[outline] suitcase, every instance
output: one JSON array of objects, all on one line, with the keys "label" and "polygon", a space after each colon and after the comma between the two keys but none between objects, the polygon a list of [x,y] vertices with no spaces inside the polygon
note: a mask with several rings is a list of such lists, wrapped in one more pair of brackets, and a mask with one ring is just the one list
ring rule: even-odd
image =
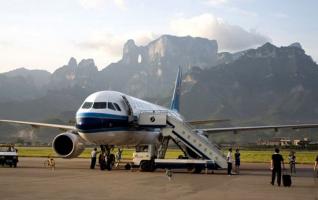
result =
[{"label": "suitcase", "polygon": [[282,178],[283,180],[283,185],[286,187],[290,187],[292,183],[291,176],[292,175],[287,174],[283,174]]}]

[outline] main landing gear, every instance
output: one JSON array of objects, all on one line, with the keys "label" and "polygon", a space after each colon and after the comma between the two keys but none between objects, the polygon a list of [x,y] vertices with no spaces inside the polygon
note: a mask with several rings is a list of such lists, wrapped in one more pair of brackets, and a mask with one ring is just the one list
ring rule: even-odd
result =
[{"label": "main landing gear", "polygon": [[104,169],[110,170],[108,171],[112,170],[113,167],[115,163],[115,155],[111,153],[111,151],[114,147],[115,146],[107,145],[100,145],[101,150],[101,154],[99,158],[99,160],[101,167],[102,171]]}]

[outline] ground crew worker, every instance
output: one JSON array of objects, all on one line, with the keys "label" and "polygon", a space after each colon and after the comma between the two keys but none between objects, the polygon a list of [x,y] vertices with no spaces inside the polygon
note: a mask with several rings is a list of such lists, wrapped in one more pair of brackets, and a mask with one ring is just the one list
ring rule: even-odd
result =
[{"label": "ground crew worker", "polygon": [[230,148],[227,155],[227,162],[228,166],[227,171],[227,173],[230,177],[232,174],[232,159],[233,161],[232,156],[232,148]]},{"label": "ground crew worker", "polygon": [[238,175],[240,172],[240,154],[239,149],[236,149],[235,158],[235,170]]},{"label": "ground crew worker", "polygon": [[97,148],[94,148],[92,152],[91,153],[91,162],[90,169],[94,169],[96,164],[96,158],[97,152]]}]

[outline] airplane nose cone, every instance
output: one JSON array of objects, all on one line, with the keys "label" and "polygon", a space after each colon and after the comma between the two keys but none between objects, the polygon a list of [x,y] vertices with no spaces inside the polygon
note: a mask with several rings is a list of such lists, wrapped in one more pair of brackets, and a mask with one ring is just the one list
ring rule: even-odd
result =
[{"label": "airplane nose cone", "polygon": [[82,114],[76,116],[76,128],[82,131],[90,131],[95,130],[93,131],[98,131],[98,129],[103,129],[126,127],[128,126],[128,117],[124,116],[120,117],[106,116],[97,115],[82,113]]},{"label": "airplane nose cone", "polygon": [[105,119],[98,118],[84,117],[78,117],[76,120],[76,127],[81,130],[86,130],[97,129],[104,128],[103,123],[104,120],[105,122]]}]

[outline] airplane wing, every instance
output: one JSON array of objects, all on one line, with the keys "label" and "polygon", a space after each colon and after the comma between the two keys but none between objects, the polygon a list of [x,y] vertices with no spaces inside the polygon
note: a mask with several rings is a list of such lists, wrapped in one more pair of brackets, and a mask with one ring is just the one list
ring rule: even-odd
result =
[{"label": "airplane wing", "polygon": [[318,124],[300,124],[296,125],[279,125],[261,126],[255,126],[239,127],[235,127],[217,128],[197,129],[197,130],[202,131],[209,134],[224,132],[228,132],[233,131],[231,132],[237,133],[240,131],[244,131],[263,130],[268,130],[272,129],[273,130],[278,131],[278,129],[283,129],[287,128],[296,129],[315,128],[318,128]]},{"label": "airplane wing", "polygon": [[215,123],[221,122],[230,121],[229,119],[211,119],[209,120],[198,120],[186,121],[186,123],[189,123],[191,125],[201,125]]},{"label": "airplane wing", "polygon": [[23,121],[7,120],[0,120],[0,123],[7,123],[18,124],[29,125],[35,128],[44,127],[51,128],[55,128],[67,131],[68,130],[75,130],[77,129],[73,126],[67,125],[51,124],[45,123],[31,122]]}]

